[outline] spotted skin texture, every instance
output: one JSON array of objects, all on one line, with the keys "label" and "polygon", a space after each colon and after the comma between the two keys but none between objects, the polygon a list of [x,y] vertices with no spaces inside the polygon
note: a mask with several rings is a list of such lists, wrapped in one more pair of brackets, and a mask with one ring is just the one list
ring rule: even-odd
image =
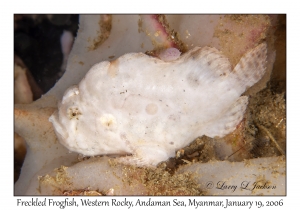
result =
[{"label": "spotted skin texture", "polygon": [[140,166],[155,166],[160,162],[175,156],[175,151],[189,144],[197,137],[204,135],[211,137],[222,137],[232,132],[243,118],[248,102],[248,96],[241,96],[247,88],[259,81],[264,74],[266,68],[267,52],[266,44],[262,43],[245,54],[233,70],[228,59],[215,48],[205,47],[197,47],[182,55],[175,60],[165,61],[139,53],[126,54],[114,61],[106,61],[94,65],[79,84],[68,89],[58,106],[58,110],[50,118],[59,141],[70,150],[88,156],[116,154],[123,156],[116,159],[122,163]]}]

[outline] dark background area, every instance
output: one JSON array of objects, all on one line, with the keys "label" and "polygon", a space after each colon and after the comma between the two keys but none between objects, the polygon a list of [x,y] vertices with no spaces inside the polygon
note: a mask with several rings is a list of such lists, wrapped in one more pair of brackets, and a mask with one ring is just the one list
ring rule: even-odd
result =
[{"label": "dark background area", "polygon": [[79,15],[68,14],[62,15],[61,14],[55,15],[28,15],[16,14],[14,17],[14,50],[15,56],[19,57],[22,60],[26,67],[31,73],[35,81],[42,91],[45,94],[49,89],[53,87],[56,82],[62,75],[61,68],[63,60],[63,55],[62,53],[60,39],[64,31],[64,30],[69,31],[76,37],[79,21]]}]

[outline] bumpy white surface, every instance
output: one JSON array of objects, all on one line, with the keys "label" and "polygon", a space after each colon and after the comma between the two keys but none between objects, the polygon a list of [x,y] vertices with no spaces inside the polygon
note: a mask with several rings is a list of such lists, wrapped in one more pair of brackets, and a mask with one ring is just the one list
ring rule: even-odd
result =
[{"label": "bumpy white surface", "polygon": [[115,154],[126,154],[131,155],[120,159],[121,162],[143,166],[155,165],[175,155],[175,151],[187,145],[197,137],[204,135],[211,137],[217,136],[221,137],[233,131],[242,118],[248,102],[247,96],[240,96],[246,89],[256,83],[265,72],[267,48],[265,42],[245,54],[232,72],[230,63],[227,58],[214,48],[205,47],[201,48],[197,47],[186,53],[174,61],[167,62],[139,53],[126,54],[114,61],[106,61],[94,65],[79,84],[70,88],[66,91],[58,109],[50,118],[60,142],[70,150],[86,155]]}]

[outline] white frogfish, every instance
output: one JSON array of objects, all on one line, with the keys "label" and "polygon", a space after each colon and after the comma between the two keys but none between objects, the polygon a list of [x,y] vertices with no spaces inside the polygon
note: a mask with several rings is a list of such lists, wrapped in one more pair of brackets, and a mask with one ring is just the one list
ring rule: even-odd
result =
[{"label": "white frogfish", "polygon": [[175,151],[189,144],[196,138],[203,135],[210,137],[222,137],[232,132],[242,119],[248,103],[248,96],[242,96],[246,89],[259,81],[264,74],[266,68],[267,52],[267,46],[265,42],[244,54],[233,70],[229,61],[224,55],[215,48],[205,47],[197,47],[183,54],[175,60],[165,61],[140,53],[132,53],[126,54],[113,61],[105,61],[94,65],[85,76],[80,83],[67,89],[61,101],[58,105],[58,109],[49,119],[52,123],[60,143],[70,150],[87,156],[104,155],[124,155],[118,158],[118,162],[140,166],[155,166],[162,161],[175,156]]}]

